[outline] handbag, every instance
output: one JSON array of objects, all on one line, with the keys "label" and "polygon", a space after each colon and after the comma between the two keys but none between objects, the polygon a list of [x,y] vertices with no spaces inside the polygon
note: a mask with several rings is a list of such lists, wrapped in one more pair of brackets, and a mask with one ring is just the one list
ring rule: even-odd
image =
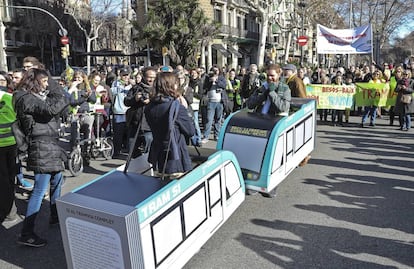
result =
[{"label": "handbag", "polygon": [[410,94],[403,94],[401,97],[401,102],[405,104],[410,104],[412,100],[412,95]]}]

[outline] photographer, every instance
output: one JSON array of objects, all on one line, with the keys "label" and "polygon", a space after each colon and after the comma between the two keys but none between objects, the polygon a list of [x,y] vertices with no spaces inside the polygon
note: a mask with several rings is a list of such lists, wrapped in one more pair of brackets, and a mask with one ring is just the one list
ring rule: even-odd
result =
[{"label": "photographer", "polygon": [[221,75],[218,67],[213,67],[211,73],[209,73],[209,79],[205,85],[205,89],[208,100],[207,107],[207,121],[204,132],[204,137],[201,142],[207,144],[211,130],[214,122],[214,139],[216,140],[219,134],[221,127],[221,120],[223,115],[224,105],[225,102],[227,106],[227,100],[224,99],[228,96],[225,93],[226,83],[226,79]]},{"label": "photographer", "polygon": [[150,95],[157,73],[155,69],[151,67],[146,67],[143,72],[143,77],[140,83],[135,85],[128,93],[124,100],[124,104],[129,107],[126,113],[126,122],[128,131],[129,143],[130,148],[133,146],[134,138],[137,131],[138,131],[140,135],[140,139],[136,146],[143,145],[141,149],[142,153],[148,152],[153,138],[150,128],[144,116],[143,115],[144,111],[144,107],[149,104],[150,100]]},{"label": "photographer", "polygon": [[289,87],[279,79],[280,77],[280,68],[277,64],[272,64],[267,67],[267,81],[258,89],[251,95],[247,101],[247,105],[249,109],[254,109],[262,114],[278,115],[282,115],[287,116],[289,111],[291,100],[291,92]]}]

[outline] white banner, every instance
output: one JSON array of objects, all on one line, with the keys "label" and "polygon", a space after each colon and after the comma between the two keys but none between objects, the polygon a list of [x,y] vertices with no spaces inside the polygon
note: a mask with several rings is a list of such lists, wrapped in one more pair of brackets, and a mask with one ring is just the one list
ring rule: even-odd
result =
[{"label": "white banner", "polygon": [[317,27],[317,54],[365,54],[372,53],[372,30],[371,25],[363,26],[351,29],[331,29],[318,24]]}]

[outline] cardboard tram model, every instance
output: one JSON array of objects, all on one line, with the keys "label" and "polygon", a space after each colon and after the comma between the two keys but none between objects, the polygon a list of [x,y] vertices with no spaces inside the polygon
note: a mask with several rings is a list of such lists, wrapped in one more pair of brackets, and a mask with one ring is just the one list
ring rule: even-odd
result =
[{"label": "cardboard tram model", "polygon": [[215,152],[181,178],[167,182],[146,174],[148,166],[145,160],[146,155],[133,159],[129,167],[122,166],[61,197],[57,202],[61,230],[68,268],[84,269],[97,268],[181,268],[224,223],[235,211],[245,199],[245,188],[265,193],[270,192],[291,173],[296,166],[314,149],[315,139],[316,105],[314,100],[293,98],[289,115],[272,117],[244,110],[231,114],[226,120],[221,131]]}]

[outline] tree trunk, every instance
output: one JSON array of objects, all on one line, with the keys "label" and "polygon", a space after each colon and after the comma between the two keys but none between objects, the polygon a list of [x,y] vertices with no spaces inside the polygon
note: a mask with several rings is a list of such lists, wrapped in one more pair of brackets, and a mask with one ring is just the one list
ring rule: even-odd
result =
[{"label": "tree trunk", "polygon": [[[87,55],[87,75],[91,74],[90,73],[91,65],[91,56],[89,55]],[[91,49],[92,39],[88,37],[86,38],[87,44],[87,53],[91,52]]]},{"label": "tree trunk", "polygon": [[288,36],[285,49],[285,56],[284,63],[287,63],[289,58],[290,46],[292,38],[292,31],[289,31],[288,34]]},{"label": "tree trunk", "polygon": [[262,25],[260,33],[259,40],[257,59],[257,64],[259,68],[263,67],[264,64],[265,50],[266,43],[269,25],[269,19],[267,15],[263,11],[261,14],[261,19]]}]

